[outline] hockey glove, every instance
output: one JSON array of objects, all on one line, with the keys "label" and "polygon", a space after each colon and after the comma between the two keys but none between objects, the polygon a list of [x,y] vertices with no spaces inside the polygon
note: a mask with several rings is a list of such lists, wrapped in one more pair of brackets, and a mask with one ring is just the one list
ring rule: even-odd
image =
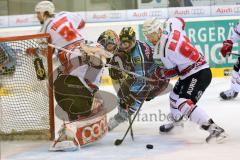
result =
[{"label": "hockey glove", "polygon": [[[116,67],[121,69],[125,69],[126,65],[127,58],[126,54],[122,53],[123,52],[119,52],[115,54],[110,61],[109,64]],[[124,78],[123,77],[123,72],[113,68],[110,68],[109,71],[109,73],[112,79],[116,80]]]},{"label": "hockey glove", "polygon": [[[120,71],[116,69],[113,68],[109,68],[109,74],[111,78],[115,80],[122,79],[123,77],[122,71]],[[109,63],[110,65],[114,66],[119,67],[117,62],[115,62],[112,58]]]},{"label": "hockey glove", "polygon": [[223,45],[220,51],[221,51],[222,56],[225,57],[227,56],[225,55],[230,55],[233,47],[233,42],[230,40],[225,40],[223,43]]},{"label": "hockey glove", "polygon": [[159,83],[157,82],[162,81],[168,79],[169,79],[176,76],[177,74],[178,76],[178,72],[177,68],[167,69],[161,67],[157,67],[151,76],[151,80],[152,79],[156,81],[149,81],[154,85],[158,85]]}]

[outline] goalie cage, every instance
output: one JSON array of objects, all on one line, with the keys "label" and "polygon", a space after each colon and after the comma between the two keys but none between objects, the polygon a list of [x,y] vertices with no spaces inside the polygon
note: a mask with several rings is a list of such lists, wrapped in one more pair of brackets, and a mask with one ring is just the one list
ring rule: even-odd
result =
[{"label": "goalie cage", "polygon": [[[53,86],[53,81],[51,77],[52,69],[52,49],[47,44],[50,40],[50,36],[47,34],[37,34],[35,35],[21,36],[0,38],[0,65],[0,71],[0,90],[0,139],[4,140],[27,139],[54,139],[54,106],[52,86]],[[42,63],[45,70],[38,70],[37,72],[34,64],[37,57]],[[37,49],[39,54],[35,55],[26,53],[28,48]],[[6,63],[11,64],[9,68]],[[16,60],[12,62],[11,60]]]}]

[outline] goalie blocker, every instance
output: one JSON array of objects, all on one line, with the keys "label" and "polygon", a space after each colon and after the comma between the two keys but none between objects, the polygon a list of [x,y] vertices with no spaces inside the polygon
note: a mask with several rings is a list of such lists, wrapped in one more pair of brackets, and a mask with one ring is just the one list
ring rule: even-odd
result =
[{"label": "goalie blocker", "polygon": [[[115,96],[107,92],[101,91],[95,91],[90,88],[85,84],[84,80],[81,80],[76,76],[60,74],[54,82],[54,86],[55,98],[59,106],[55,108],[60,110],[60,108],[66,112],[68,116],[69,123],[63,125],[59,131],[59,136],[50,147],[49,151],[72,151],[78,149],[78,146],[83,146],[94,142],[105,136],[107,132],[107,113],[111,111],[116,107],[117,102]],[[59,118],[65,121],[66,119],[62,113],[57,109],[55,112]]]}]

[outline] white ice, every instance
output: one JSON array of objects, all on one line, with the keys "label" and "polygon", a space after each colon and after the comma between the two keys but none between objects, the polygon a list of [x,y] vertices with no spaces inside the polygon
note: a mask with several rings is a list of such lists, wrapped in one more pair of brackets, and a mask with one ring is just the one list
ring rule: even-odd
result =
[{"label": "white ice", "polygon": [[[133,127],[135,138],[133,142],[129,135],[120,146],[114,146],[113,142],[117,139],[122,137],[128,125],[126,122],[111,132],[109,133],[99,141],[91,145],[82,148],[76,152],[48,152],[50,142],[43,141],[33,142],[23,142],[19,141],[11,142],[1,142],[1,158],[5,160],[144,160],[148,159],[155,160],[201,160],[205,159],[224,160],[235,160],[239,158],[240,144],[240,96],[233,100],[229,101],[220,100],[219,95],[220,92],[229,88],[230,79],[229,78],[214,78],[210,86],[206,91],[198,103],[199,107],[202,107],[217,124],[223,127],[228,135],[228,140],[222,144],[206,144],[204,140],[208,134],[204,131],[200,130],[198,126],[190,122],[186,122],[184,128],[176,128],[169,134],[159,134],[159,126],[165,122],[163,114],[168,114],[169,110],[169,105],[168,94],[158,97],[151,101],[145,103],[136,122]],[[146,144],[151,144],[155,146],[152,150],[146,149]],[[112,87],[104,87],[101,89],[113,92]],[[116,109],[108,115],[108,118],[116,112]]]}]

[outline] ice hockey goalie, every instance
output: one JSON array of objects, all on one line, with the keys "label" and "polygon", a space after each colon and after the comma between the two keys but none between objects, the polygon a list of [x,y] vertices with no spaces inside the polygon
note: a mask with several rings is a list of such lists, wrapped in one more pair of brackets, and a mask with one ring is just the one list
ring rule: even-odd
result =
[{"label": "ice hockey goalie", "polygon": [[3,42],[4,43],[0,43],[0,75],[10,75],[14,73],[15,69],[16,61],[16,57],[17,51],[11,48],[8,44]]}]

